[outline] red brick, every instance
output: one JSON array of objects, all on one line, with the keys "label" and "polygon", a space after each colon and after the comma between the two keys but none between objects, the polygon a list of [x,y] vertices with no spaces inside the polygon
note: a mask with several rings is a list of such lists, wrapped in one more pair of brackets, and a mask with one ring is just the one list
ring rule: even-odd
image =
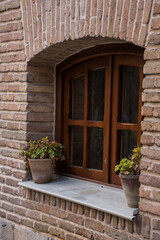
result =
[{"label": "red brick", "polygon": [[39,220],[42,218],[40,216],[42,215],[38,212],[33,210],[28,210],[27,212],[27,216],[32,219]]},{"label": "red brick", "polygon": [[160,42],[160,34],[158,33],[151,33],[149,36],[149,42],[148,40],[149,44],[154,45],[158,45]]},{"label": "red brick", "polygon": [[35,208],[35,209],[44,213],[45,213],[49,214],[51,209],[50,206],[44,205],[45,204],[36,203]]},{"label": "red brick", "polygon": [[145,147],[144,149],[143,147],[141,151],[143,155],[147,157],[152,159],[156,159],[159,160],[160,158],[160,152],[159,148],[153,148]]},{"label": "red brick", "polygon": [[127,32],[127,40],[130,40],[131,42],[132,38],[132,37],[134,25],[136,15],[137,5],[137,1],[132,0],[130,4],[130,9],[129,22]]},{"label": "red brick", "polygon": [[70,223],[66,221],[62,221],[58,220],[57,222],[59,227],[62,229],[63,229],[70,232],[74,232],[75,224]]},{"label": "red brick", "polygon": [[34,222],[29,220],[25,218],[23,219],[22,217],[20,220],[20,224],[21,224],[28,227],[33,228],[33,224]]},{"label": "red brick", "polygon": [[89,219],[85,219],[85,227],[89,228],[96,231],[101,232],[103,233],[105,228],[105,226],[100,222],[93,220]]},{"label": "red brick", "polygon": [[56,218],[55,218],[51,216],[46,215],[42,215],[42,221],[51,225],[57,226],[55,225],[57,225],[57,221]]},{"label": "red brick", "polygon": [[2,210],[0,210],[0,217],[2,218],[6,218],[6,212]]},{"label": "red brick", "polygon": [[11,55],[7,55],[5,57],[5,55],[0,57],[0,61],[4,63],[17,62],[24,61],[26,57],[25,56],[24,54],[15,54]]},{"label": "red brick", "polygon": [[20,22],[15,22],[11,23],[3,24],[4,25],[0,26],[0,33],[3,33],[13,31],[22,30],[22,23]]},{"label": "red brick", "polygon": [[[93,209],[91,209],[90,217],[96,219],[97,217],[97,210]],[[100,214],[101,214],[101,213],[100,212]],[[103,214],[102,213],[102,215],[103,215]],[[104,219],[104,216],[103,217]],[[101,217],[100,216],[100,218],[101,218]]]},{"label": "red brick", "polygon": [[159,232],[152,232],[152,235],[151,240],[159,240],[160,239],[160,235]]},{"label": "red brick", "polygon": [[145,238],[149,239],[150,235],[150,218],[146,216],[143,216],[142,219],[142,236]]},{"label": "red brick", "polygon": [[3,35],[0,35],[0,43],[12,41],[19,40],[23,40],[23,33],[22,32],[16,33],[17,32],[13,33],[7,33]]},{"label": "red brick", "polygon": [[115,16],[116,2],[115,0],[113,0],[112,2],[111,0],[110,12],[108,22],[109,20],[108,27],[108,36],[111,37],[112,37],[113,33],[113,29]]},{"label": "red brick", "polygon": [[20,182],[14,179],[11,179],[7,178],[6,180],[6,184],[10,186],[17,187],[18,187],[18,182]]},{"label": "red brick", "polygon": [[160,56],[160,52],[159,48],[148,48],[150,49],[146,49],[144,53],[144,59],[148,60],[147,59],[149,60],[152,59],[158,59]]},{"label": "red brick", "polygon": [[15,215],[11,214],[7,214],[7,219],[16,223],[19,223],[20,221],[19,217]]},{"label": "red brick", "polygon": [[153,15],[158,14],[160,14],[160,3],[158,1],[154,3],[153,14]]},{"label": "red brick", "polygon": [[151,134],[147,134],[143,133],[141,136],[141,143],[145,145],[152,146],[153,145],[155,141],[154,140],[154,136]]},{"label": "red brick", "polygon": [[147,102],[160,102],[160,93],[158,92],[143,92],[142,95],[142,101]]},{"label": "red brick", "polygon": [[160,178],[158,177],[152,176],[141,174],[140,177],[140,182],[144,184],[144,185],[156,187],[160,188]]},{"label": "red brick", "polygon": [[35,222],[34,227],[35,229],[41,232],[48,232],[49,226],[38,222]]},{"label": "red brick", "polygon": [[121,27],[120,23],[121,19],[121,16],[123,4],[121,1],[118,1],[117,8],[117,12],[115,13],[117,13],[115,17],[114,32],[113,36],[116,38],[118,37],[120,32],[119,29]]},{"label": "red brick", "polygon": [[149,106],[143,106],[141,112],[142,116],[144,116],[151,117],[153,114],[153,108]]},{"label": "red brick", "polygon": [[152,220],[152,225],[154,230],[160,230],[160,219],[159,218],[155,219],[157,218],[153,219]]},{"label": "red brick", "polygon": [[94,239],[93,235],[93,231],[91,230],[85,229],[84,227],[76,226],[75,229],[75,233],[82,236],[86,237],[88,239]]},{"label": "red brick", "polygon": [[67,218],[67,220],[75,223],[79,225],[83,225],[84,223],[84,221],[83,217],[79,216],[75,215],[77,214],[68,213]]},{"label": "red brick", "polygon": [[22,216],[26,216],[26,209],[16,206],[15,205],[13,211],[18,214]]},{"label": "red brick", "polygon": [[65,239],[65,231],[62,229],[54,227],[52,227],[49,229],[49,233],[53,235],[54,236],[56,236],[60,238],[61,239]]},{"label": "red brick", "polygon": [[13,210],[13,205],[11,205],[7,203],[2,203],[2,208],[7,211],[12,212]]},{"label": "red brick", "polygon": [[126,37],[127,30],[128,16],[129,12],[130,2],[129,0],[125,0],[123,10],[123,14],[121,18],[122,18],[120,33],[120,37],[121,39],[125,39]]},{"label": "red brick", "polygon": [[12,12],[8,12],[10,13],[6,12],[0,15],[0,22],[7,22],[15,20],[20,20],[21,19],[21,15],[20,11],[16,11]]}]

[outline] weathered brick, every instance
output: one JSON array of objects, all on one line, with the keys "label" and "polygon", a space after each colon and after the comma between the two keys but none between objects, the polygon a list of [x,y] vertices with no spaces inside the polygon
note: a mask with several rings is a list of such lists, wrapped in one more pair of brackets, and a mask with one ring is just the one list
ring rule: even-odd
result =
[{"label": "weathered brick", "polygon": [[[97,210],[95,209],[91,209],[90,217],[96,219],[97,217]],[[104,219],[104,214],[103,216],[103,221]]]},{"label": "weathered brick", "polygon": [[14,23],[9,23],[1,25],[0,28],[0,33],[3,33],[13,31],[22,30],[22,23],[20,22],[12,22]]},{"label": "weathered brick", "polygon": [[153,219],[152,220],[152,225],[154,230],[160,230],[160,219],[159,218],[155,219],[157,218]]},{"label": "weathered brick", "polygon": [[85,227],[89,228],[93,230],[95,230],[99,232],[102,232],[103,234],[105,227],[101,222],[100,222],[90,219],[85,219]]},{"label": "weathered brick", "polygon": [[20,222],[20,218],[18,216],[11,214],[7,214],[7,219],[13,222],[18,223]]},{"label": "weathered brick", "polygon": [[154,143],[154,136],[150,134],[146,134],[144,132],[141,136],[141,143],[145,145],[152,146]]},{"label": "weathered brick", "polygon": [[67,220],[75,223],[79,225],[83,225],[84,224],[84,220],[83,217],[75,215],[76,214],[68,213],[67,218]]},{"label": "weathered brick", "polygon": [[160,178],[153,176],[152,176],[141,174],[140,177],[140,182],[144,184],[149,186],[158,187],[159,189],[160,185]]},{"label": "weathered brick", "polygon": [[86,229],[83,227],[77,226],[79,227],[75,226],[75,233],[79,235],[81,235],[89,239],[93,239],[93,231],[88,229]]},{"label": "weathered brick", "polygon": [[154,48],[149,48],[145,50],[144,55],[144,59],[147,60],[158,59],[160,56],[160,52],[159,48],[152,47]]},{"label": "weathered brick", "polygon": [[16,20],[20,20],[21,19],[21,15],[20,11],[15,10],[14,12],[8,12],[10,13],[6,12],[0,15],[0,22],[7,22]]},{"label": "weathered brick", "polygon": [[145,3],[145,7],[144,11],[143,22],[144,24],[148,24],[150,15],[151,8],[152,4],[152,0],[146,0]]},{"label": "weathered brick", "polygon": [[88,239],[81,237],[74,234],[68,234],[67,232],[66,236],[66,240],[84,240],[82,239],[86,240]]},{"label": "weathered brick", "polygon": [[56,218],[55,218],[51,216],[46,215],[42,215],[42,221],[49,224],[56,226],[57,224]]},{"label": "weathered brick", "polygon": [[40,220],[41,218],[41,216],[39,212],[31,210],[28,210],[27,212],[27,216],[31,218],[31,219]]},{"label": "weathered brick", "polygon": [[56,236],[60,238],[61,239],[65,239],[65,231],[59,228],[55,227],[51,227],[49,230],[49,233],[53,235],[54,236]]},{"label": "weathered brick", "polygon": [[70,223],[70,222],[58,220],[57,222],[59,227],[62,229],[63,229],[70,232],[74,232],[75,226],[75,224]]},{"label": "weathered brick", "polygon": [[21,224],[28,227],[33,228],[33,222],[25,218],[23,219],[22,217],[20,220],[20,224]]},{"label": "weathered brick", "polygon": [[41,232],[48,232],[49,226],[38,222],[35,222],[34,227],[35,229]]},{"label": "weathered brick", "polygon": [[105,231],[107,235],[111,237],[113,239],[122,240],[120,239],[127,240],[128,238],[128,237],[126,233],[124,232],[118,231],[117,229],[113,229],[113,228],[107,225],[106,226]]},{"label": "weathered brick", "polygon": [[17,187],[18,186],[18,182],[20,182],[14,179],[7,178],[6,180],[6,184],[10,186]]},{"label": "weathered brick", "polygon": [[36,203],[35,208],[35,209],[44,213],[45,213],[49,214],[51,210],[50,206],[45,205],[40,203]]},{"label": "weathered brick", "polygon": [[159,203],[153,202],[154,201],[150,202],[142,201],[139,203],[139,206],[140,210],[144,212],[153,214],[159,216],[160,216],[160,214]]},{"label": "weathered brick", "polygon": [[153,232],[151,238],[151,240],[159,240],[160,239],[160,235],[159,232]]},{"label": "weathered brick", "polygon": [[111,224],[114,228],[118,228],[118,217],[116,216],[112,216],[111,223]]},{"label": "weathered brick", "polygon": [[24,216],[26,216],[26,209],[16,206],[15,205],[13,211],[18,214]]},{"label": "weathered brick", "polygon": [[141,234],[142,222],[142,216],[141,215],[137,215],[135,219],[134,226],[134,232],[138,234],[139,236]]},{"label": "weathered brick", "polygon": [[142,236],[145,238],[149,239],[150,233],[150,218],[146,216],[143,216],[142,219]]},{"label": "weathered brick", "polygon": [[159,121],[151,121],[153,122],[149,121],[143,121],[141,125],[142,125],[142,129],[143,131],[147,131],[154,132],[152,131],[159,132],[160,130],[160,125]]},{"label": "weathered brick", "polygon": [[160,149],[158,148],[154,148],[144,147],[146,148],[143,147],[141,151],[143,155],[149,158],[154,159],[160,160]]},{"label": "weathered brick", "polygon": [[160,14],[160,3],[158,1],[154,3],[153,14],[155,15],[156,14]]},{"label": "weathered brick", "polygon": [[12,212],[13,210],[13,205],[11,205],[7,203],[2,203],[2,208],[7,211]]}]

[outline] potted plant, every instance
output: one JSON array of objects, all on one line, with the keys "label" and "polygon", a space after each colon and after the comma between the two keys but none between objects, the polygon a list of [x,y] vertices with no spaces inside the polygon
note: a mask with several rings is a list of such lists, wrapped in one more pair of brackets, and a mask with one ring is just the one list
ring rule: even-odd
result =
[{"label": "potted plant", "polygon": [[44,183],[51,182],[54,175],[54,173],[55,161],[60,160],[64,160],[63,149],[64,148],[62,144],[55,142],[57,141],[52,141],[47,137],[46,137],[39,140],[30,140],[29,142],[29,146],[28,150],[21,151],[21,155],[26,156],[28,160],[32,175],[33,181],[36,183]]},{"label": "potted plant", "polygon": [[137,147],[132,150],[132,155],[127,158],[123,158],[117,166],[116,164],[115,171],[115,172],[119,172],[119,175],[122,185],[127,201],[129,207],[135,208],[138,207],[139,199],[139,189],[140,185],[139,180],[140,170],[141,152],[141,147]]}]

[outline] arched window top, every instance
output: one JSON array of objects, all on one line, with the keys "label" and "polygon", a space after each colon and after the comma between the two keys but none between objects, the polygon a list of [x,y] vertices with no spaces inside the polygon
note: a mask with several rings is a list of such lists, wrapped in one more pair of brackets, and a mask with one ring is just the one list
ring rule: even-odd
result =
[{"label": "arched window top", "polygon": [[[141,130],[140,126],[141,118],[141,98],[143,71],[143,67],[142,50],[135,46],[129,49],[125,46],[118,50],[117,44],[114,50],[113,46],[103,46],[103,52],[95,48],[96,54],[92,52],[90,55],[78,57],[74,56],[76,61],[64,63],[58,69],[58,76],[61,78],[57,80],[57,138],[62,141],[65,146],[66,164],[64,172],[72,175],[108,183],[119,185],[119,179],[115,174],[114,170],[115,166],[122,157],[127,157],[135,146],[140,144],[140,140]],[[138,49],[138,53],[132,50]]]}]

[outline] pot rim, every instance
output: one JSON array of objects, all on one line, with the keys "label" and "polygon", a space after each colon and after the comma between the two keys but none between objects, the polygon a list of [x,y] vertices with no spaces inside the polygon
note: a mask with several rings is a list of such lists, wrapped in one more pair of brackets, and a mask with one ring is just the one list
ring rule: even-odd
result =
[{"label": "pot rim", "polygon": [[36,159],[32,159],[28,158],[29,161],[45,161],[56,160],[53,158],[48,158]]},{"label": "pot rim", "polygon": [[135,179],[139,178],[140,175],[129,175],[123,174],[119,174],[120,177],[123,178],[129,179],[130,178],[134,179],[135,177]]}]

